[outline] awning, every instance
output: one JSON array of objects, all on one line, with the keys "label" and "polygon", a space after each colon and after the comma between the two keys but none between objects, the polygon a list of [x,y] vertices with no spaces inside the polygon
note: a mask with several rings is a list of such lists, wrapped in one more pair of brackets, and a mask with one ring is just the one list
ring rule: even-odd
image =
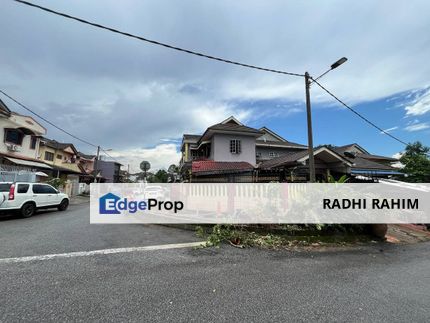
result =
[{"label": "awning", "polygon": [[35,173],[37,176],[45,177],[49,177],[50,176],[45,173],[40,171],[39,171]]},{"label": "awning", "polygon": [[13,163],[17,165],[30,166],[39,168],[52,169],[52,167],[46,164],[39,162],[24,160],[8,157],[3,157],[5,158]]},{"label": "awning", "polygon": [[377,175],[404,175],[404,173],[398,171],[390,170],[384,170],[366,169],[352,169],[351,172],[351,174],[358,174]]}]

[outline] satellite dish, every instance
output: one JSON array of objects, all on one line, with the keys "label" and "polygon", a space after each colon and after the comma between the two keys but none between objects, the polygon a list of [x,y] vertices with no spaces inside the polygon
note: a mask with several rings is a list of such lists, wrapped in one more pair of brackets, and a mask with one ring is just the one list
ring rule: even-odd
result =
[{"label": "satellite dish", "polygon": [[142,161],[140,164],[140,169],[145,172],[147,172],[150,168],[151,166],[149,162],[147,161]]}]

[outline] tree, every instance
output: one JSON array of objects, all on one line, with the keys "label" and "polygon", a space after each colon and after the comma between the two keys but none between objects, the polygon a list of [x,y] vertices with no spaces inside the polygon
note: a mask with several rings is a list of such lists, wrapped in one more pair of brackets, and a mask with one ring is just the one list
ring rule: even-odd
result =
[{"label": "tree", "polygon": [[149,177],[148,178],[148,182],[155,183],[165,183],[167,182],[168,174],[165,169],[161,169],[156,172],[156,173]]},{"label": "tree", "polygon": [[168,169],[168,173],[178,173],[179,171],[179,167],[174,164],[171,164]]},{"label": "tree", "polygon": [[411,182],[422,182],[422,183],[430,181],[430,159],[429,157],[430,147],[425,146],[420,142],[418,141],[413,143],[409,143],[406,148],[405,151],[399,161],[405,166],[401,171],[408,175],[404,180]]}]

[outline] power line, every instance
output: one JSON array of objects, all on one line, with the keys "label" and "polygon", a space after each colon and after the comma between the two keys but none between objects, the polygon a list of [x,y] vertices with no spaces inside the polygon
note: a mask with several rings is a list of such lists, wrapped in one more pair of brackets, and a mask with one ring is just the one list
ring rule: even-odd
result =
[{"label": "power line", "polygon": [[[136,39],[156,45],[175,50],[194,55],[213,60],[244,67],[263,71],[300,77],[304,77],[304,74],[295,73],[278,70],[252,65],[226,59],[194,51],[171,45],[139,36],[110,27],[96,23],[80,18],[73,16],[22,0],[13,0],[16,2],[39,9],[46,12],[50,13],[83,23],[97,28],[102,29],[128,37]],[[311,78],[315,83],[336,100],[363,120],[383,133],[395,140],[407,146],[407,143],[389,133],[381,128],[346,104],[323,86],[315,79]],[[55,127],[75,138],[92,146],[97,147],[97,146],[83,140],[59,128],[43,118],[41,118]],[[103,150],[108,156],[112,157]],[[2,93],[7,96],[3,91]]]},{"label": "power line", "polygon": [[240,66],[253,69],[269,72],[287,75],[300,77],[304,77],[304,74],[295,73],[272,69],[239,62],[198,52],[191,50],[171,45],[139,36],[110,27],[96,23],[74,16],[57,11],[22,0],[13,0],[16,2],[42,10],[46,12],[61,16],[65,18],[77,21],[97,28],[106,30],[125,36],[136,39],[156,45],[175,50],[190,54],[209,59]]},{"label": "power line", "polygon": [[47,119],[26,106],[14,98],[7,94],[7,93],[0,89],[0,93],[1,93],[20,106],[31,113],[44,121],[57,129],[70,136],[77,140],[78,140],[84,143],[93,147],[97,148],[97,145],[80,138],[73,134],[56,125]]},{"label": "power line", "polygon": [[337,101],[345,107],[355,114],[360,118],[372,126],[393,139],[407,146],[408,144],[404,141],[396,137],[388,132],[384,130],[368,119],[352,108],[345,103],[326,88],[317,81],[316,82],[316,78],[311,80],[315,83],[327,93],[331,96]]},{"label": "power line", "polygon": [[105,150],[101,148],[100,148],[102,152],[112,159],[116,162],[117,162],[119,163],[117,159],[118,158],[116,158],[112,156]]}]

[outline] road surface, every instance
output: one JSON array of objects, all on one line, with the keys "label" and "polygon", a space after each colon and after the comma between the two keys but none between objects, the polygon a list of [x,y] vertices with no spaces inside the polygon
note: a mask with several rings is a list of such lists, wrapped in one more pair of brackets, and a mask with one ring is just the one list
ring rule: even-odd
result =
[{"label": "road surface", "polygon": [[[29,219],[7,218],[0,219],[0,293],[1,297],[0,321],[86,321],[185,322],[258,321],[295,322],[299,321],[346,322],[364,321],[379,322],[428,322],[430,318],[430,243],[403,246],[379,244],[351,251],[320,253],[314,252],[264,251],[256,249],[239,249],[231,247],[196,249],[192,247],[161,249],[165,246],[198,241],[192,232],[159,226],[127,225],[89,225],[89,205],[72,206],[67,212],[43,212]],[[91,254],[92,250],[110,250],[114,253]],[[48,254],[56,254],[54,258],[41,257]]]}]

